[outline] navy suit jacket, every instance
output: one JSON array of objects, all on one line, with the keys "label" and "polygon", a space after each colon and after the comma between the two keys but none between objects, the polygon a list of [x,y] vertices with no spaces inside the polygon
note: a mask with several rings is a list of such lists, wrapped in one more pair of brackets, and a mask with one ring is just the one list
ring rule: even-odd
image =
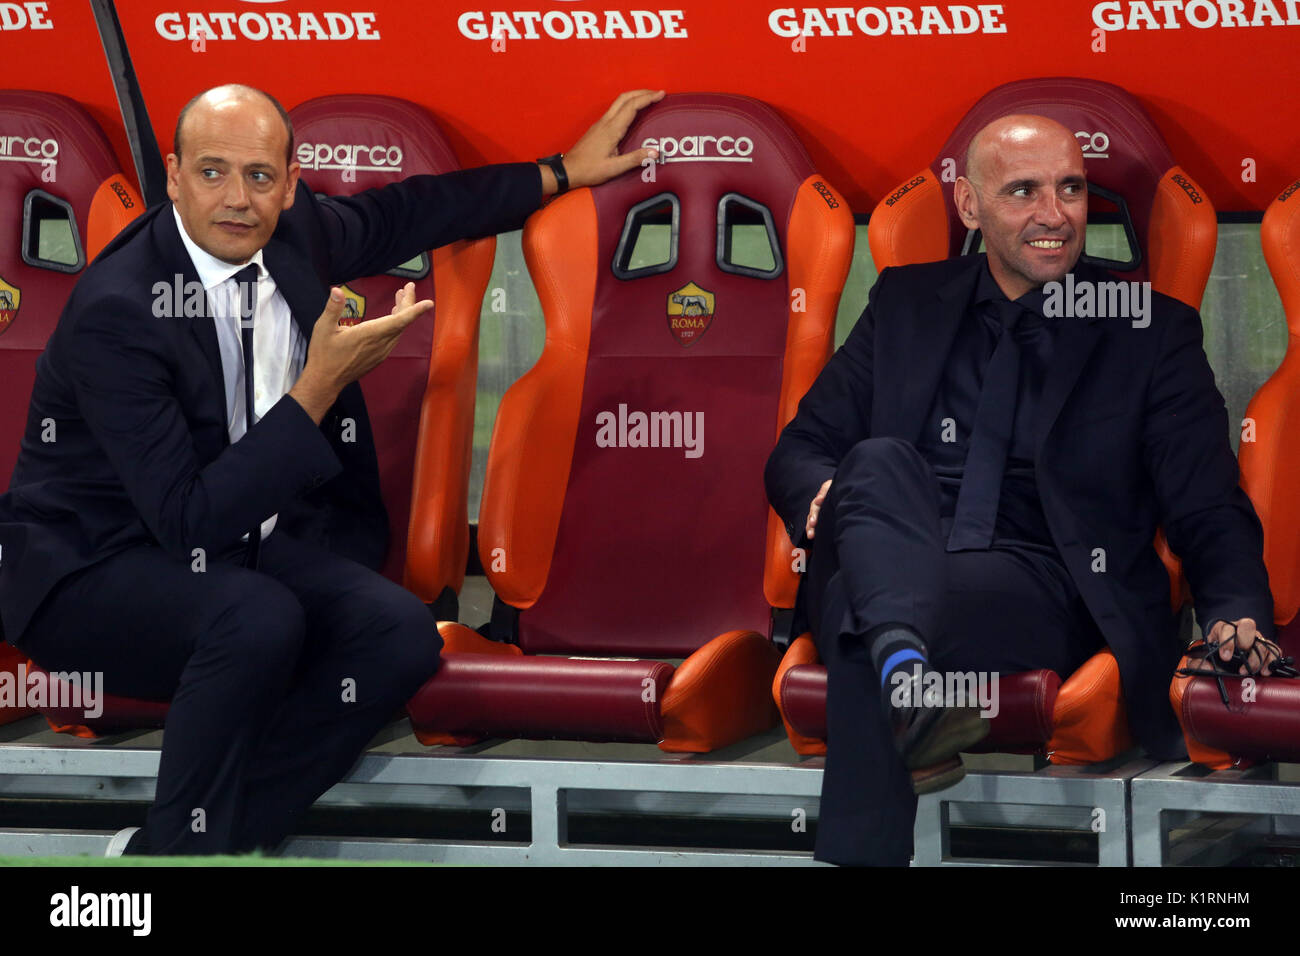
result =
[{"label": "navy suit jacket", "polygon": [[[384,560],[388,534],[372,435],[359,383],[346,386],[319,426],[287,394],[237,443],[229,442],[220,354],[212,315],[156,316],[157,283],[199,283],[169,206],[148,210],[109,244],[80,278],[39,361],[21,450],[7,494],[0,496],[0,626],[9,642],[17,643],[46,595],[66,576],[127,548],[152,541],[179,560],[191,562],[197,547],[210,559],[273,513],[280,528],[376,569]],[[520,163],[416,177],[350,197],[318,199],[300,182],[292,208],[282,213],[263,260],[308,341],[333,285],[385,271],[421,252],[450,242],[519,228],[541,202],[541,179],[537,164]],[[355,421],[355,441],[343,441],[342,421]]]},{"label": "navy suit jacket", "polygon": [[[1184,757],[1183,738],[1168,700],[1168,686],[1183,650],[1169,603],[1169,578],[1152,544],[1158,525],[1183,563],[1201,623],[1252,616],[1265,636],[1273,637],[1273,605],[1262,557],[1262,526],[1239,483],[1238,465],[1230,447],[1226,408],[1203,350],[1200,315],[1184,303],[1153,292],[1149,326],[1135,328],[1129,318],[1062,318],[1035,421],[1034,467],[1043,510],[1059,554],[1119,664],[1131,728],[1146,750],[1159,759]],[[967,257],[882,270],[861,319],[806,394],[768,461],[765,478],[768,495],[794,541],[801,541],[811,500],[853,444],[870,437],[891,436],[915,443],[941,378],[944,362],[979,275],[982,256]],[[1113,281],[1111,274],[1080,262],[1075,280]],[[1092,571],[1096,548],[1105,549],[1105,573]]]}]

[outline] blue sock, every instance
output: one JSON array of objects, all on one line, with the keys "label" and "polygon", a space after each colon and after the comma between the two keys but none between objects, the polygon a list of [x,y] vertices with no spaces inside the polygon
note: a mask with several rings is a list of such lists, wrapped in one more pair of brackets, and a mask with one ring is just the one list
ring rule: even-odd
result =
[{"label": "blue sock", "polygon": [[882,691],[890,682],[892,675],[900,669],[910,675],[917,664],[926,665],[928,661],[925,644],[914,630],[902,624],[887,624],[877,630],[869,645],[873,662],[880,677]]}]

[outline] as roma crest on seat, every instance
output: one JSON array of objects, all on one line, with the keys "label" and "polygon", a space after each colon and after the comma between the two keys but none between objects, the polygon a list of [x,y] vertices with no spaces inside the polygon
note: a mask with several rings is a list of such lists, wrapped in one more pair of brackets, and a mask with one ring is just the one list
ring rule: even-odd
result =
[{"label": "as roma crest on seat", "polygon": [[0,334],[5,333],[16,318],[21,298],[21,293],[19,289],[5,281],[3,277],[0,277]]},{"label": "as roma crest on seat", "polygon": [[705,332],[713,320],[715,309],[715,295],[691,282],[668,295],[667,316],[670,330],[682,346],[688,347],[694,344]]},{"label": "as roma crest on seat", "polygon": [[355,326],[365,317],[365,298],[352,290],[346,285],[341,285],[340,290],[345,299],[343,312],[339,320],[339,326]]}]

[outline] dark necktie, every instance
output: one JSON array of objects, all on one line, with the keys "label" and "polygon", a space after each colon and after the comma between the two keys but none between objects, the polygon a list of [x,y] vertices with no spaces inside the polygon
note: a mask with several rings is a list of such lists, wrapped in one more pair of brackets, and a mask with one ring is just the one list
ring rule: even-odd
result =
[{"label": "dark necktie", "polygon": [[1020,366],[1020,347],[1013,334],[1023,312],[1023,307],[1009,301],[1001,300],[993,303],[1002,325],[1002,332],[985,371],[956,506],[953,524],[946,548],[948,552],[987,549],[992,541],[998,510],[1003,475],[1014,426]]},{"label": "dark necktie", "polygon": [[[254,377],[253,354],[254,317],[257,305],[257,279],[258,267],[253,263],[241,269],[235,276],[244,361],[245,437],[250,433],[254,423]],[[260,522],[250,531],[244,566],[257,569],[260,548],[261,526]]]}]

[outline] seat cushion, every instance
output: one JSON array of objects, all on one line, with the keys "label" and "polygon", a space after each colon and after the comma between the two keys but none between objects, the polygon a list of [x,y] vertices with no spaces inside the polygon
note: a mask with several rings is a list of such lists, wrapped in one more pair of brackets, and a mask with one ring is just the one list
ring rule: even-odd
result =
[{"label": "seat cushion", "polygon": [[[1039,670],[1000,677],[998,684],[995,715],[991,717],[990,734],[976,750],[1010,752],[1036,752],[1044,749],[1053,733],[1055,712],[1061,681],[1055,671]],[[824,665],[808,662],[786,667],[778,677],[776,687],[777,699],[793,743],[801,754],[823,752],[826,735],[826,703],[827,671]],[[799,660],[808,660],[810,646],[815,656],[815,647],[809,636],[798,638],[787,653]],[[824,743],[820,750],[807,744],[814,741]]]},{"label": "seat cushion", "polygon": [[440,733],[463,739],[495,737],[538,739],[557,738],[596,741],[658,742],[664,735],[660,706],[675,668],[661,661],[568,658],[479,653],[445,653],[439,671],[414,695],[407,708],[417,732]]},{"label": "seat cushion", "polygon": [[102,688],[95,687],[93,696],[82,692],[90,689],[84,685],[79,686],[63,679],[60,671],[52,675],[30,661],[27,666],[29,674],[35,674],[48,689],[46,702],[38,708],[55,731],[86,738],[137,730],[159,729],[164,726],[170,705],[167,701],[151,701],[102,693]]},{"label": "seat cushion", "polygon": [[[1170,699],[1183,728],[1190,759],[1212,769],[1240,768],[1268,760],[1300,761],[1300,679],[1272,677],[1224,677],[1221,681],[1229,699],[1226,707],[1214,676],[1178,676],[1172,681]],[[1278,643],[1286,654],[1294,655],[1300,646],[1300,616],[1278,630]]]}]

